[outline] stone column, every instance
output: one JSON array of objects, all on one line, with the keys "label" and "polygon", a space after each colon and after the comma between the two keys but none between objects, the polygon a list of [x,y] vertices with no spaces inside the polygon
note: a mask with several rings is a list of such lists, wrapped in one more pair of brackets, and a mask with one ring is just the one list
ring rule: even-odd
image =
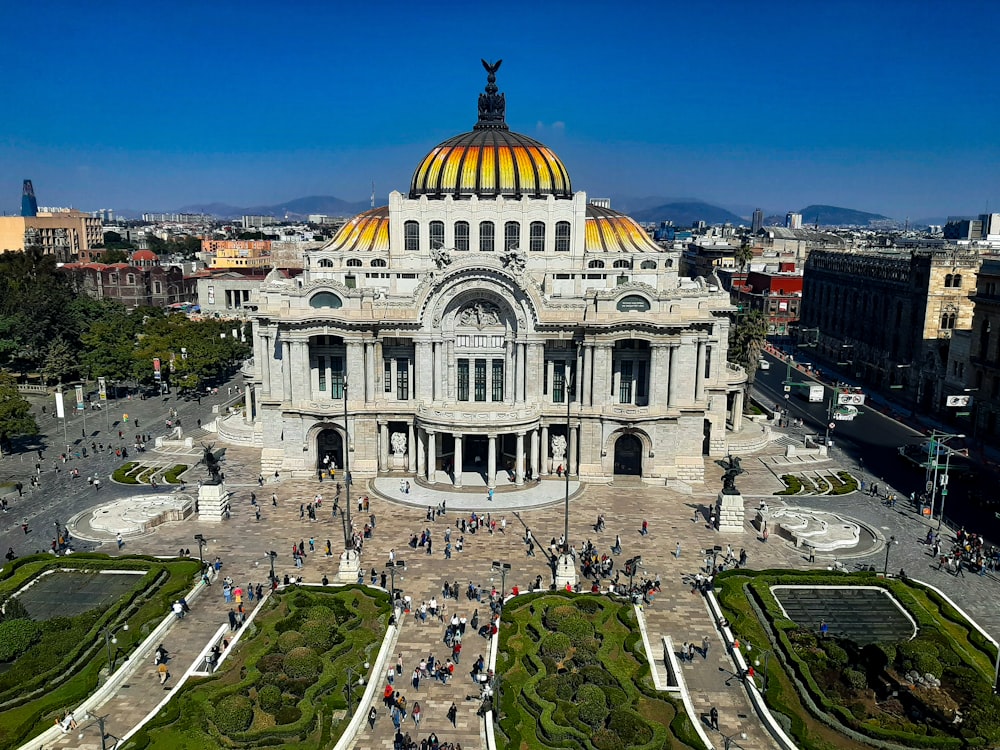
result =
[{"label": "stone column", "polygon": [[679,345],[670,345],[668,348],[668,371],[667,404],[671,409],[677,405],[678,372],[679,356]]},{"label": "stone column", "polygon": [[519,431],[516,435],[516,460],[515,483],[518,487],[524,484],[524,470],[525,466],[524,455],[524,433]]},{"label": "stone column", "polygon": [[364,343],[365,361],[365,399],[366,403],[374,402],[377,398],[375,387],[375,368],[374,345],[373,341]]},{"label": "stone column", "polygon": [[397,358],[393,357],[390,360],[391,389],[387,396],[387,400],[392,401],[397,400],[398,386]]},{"label": "stone column", "polygon": [[267,335],[262,335],[261,340],[262,347],[261,358],[262,388],[265,396],[269,396],[272,390],[271,377],[271,361],[273,357],[273,346],[271,337]]},{"label": "stone column", "polygon": [[415,428],[415,437],[418,444],[416,447],[416,476],[425,476],[426,472],[426,448],[425,431],[421,428]]},{"label": "stone column", "polygon": [[592,344],[586,344],[584,347],[584,377],[582,381],[584,404],[586,406],[592,406],[593,402],[593,379],[594,357],[594,348]]},{"label": "stone column", "polygon": [[378,463],[379,471],[384,472],[388,470],[389,454],[389,427],[387,422],[380,420],[378,424],[379,428]]},{"label": "stone column", "polygon": [[530,468],[532,477],[536,479],[539,475],[539,432],[537,428],[531,431],[530,436]]},{"label": "stone column", "polygon": [[665,389],[667,380],[663,361],[664,347],[659,344],[652,344],[650,355],[650,367],[647,380],[648,386],[648,406],[653,407],[659,407],[663,405],[665,400],[661,392]]},{"label": "stone column", "polygon": [[741,389],[736,391],[733,403],[733,412],[732,417],[733,431],[736,432],[742,428],[744,401],[744,391]]},{"label": "stone column", "polygon": [[[554,403],[553,399],[554,389],[554,381],[555,363],[553,359],[549,359],[545,361],[546,375],[546,380],[548,391],[545,395],[544,402],[547,403]],[[564,385],[564,392],[565,390],[565,383]]]},{"label": "stone column", "polygon": [[428,342],[418,342],[416,346],[416,371],[412,374],[417,386],[418,398],[423,401],[431,400],[433,397],[435,377],[434,377],[432,344]]},{"label": "stone column", "polygon": [[487,485],[490,489],[495,487],[496,465],[496,434],[488,434],[488,440]]},{"label": "stone column", "polygon": [[408,382],[409,390],[408,388],[409,400],[415,400],[416,396],[416,382],[415,359],[411,357],[408,360]]},{"label": "stone column", "polygon": [[696,402],[704,401],[704,389],[705,381],[704,374],[705,370],[706,344],[703,340],[696,343],[695,374],[695,384],[694,397]]},{"label": "stone column", "polygon": [[576,356],[575,369],[573,402],[582,406],[584,399],[583,395],[584,373],[584,357],[582,347],[578,347],[576,351]]},{"label": "stone column", "polygon": [[566,472],[574,475],[578,474],[577,448],[579,425],[572,425],[570,429],[565,468]]},{"label": "stone column", "polygon": [[407,467],[407,471],[412,473],[415,469],[415,458],[416,454],[415,437],[415,433],[416,431],[413,422],[410,422],[408,428],[408,437],[407,448],[408,454]]},{"label": "stone column", "polygon": [[357,341],[348,341],[346,344],[346,360],[345,365],[348,378],[348,397],[352,393],[354,393],[356,401],[363,397],[365,388],[364,365],[364,360],[362,344]]},{"label": "stone column", "polygon": [[525,401],[540,404],[542,400],[542,382],[544,362],[544,345],[539,343],[526,344],[527,349],[525,355],[526,362],[525,369]]},{"label": "stone column", "polygon": [[456,368],[454,350],[454,340],[449,340],[444,343],[444,365],[442,371],[442,377],[445,384],[444,390],[445,398],[453,403],[456,399]]},{"label": "stone column", "polygon": [[540,429],[541,433],[540,462],[538,476],[544,476],[549,473],[549,450],[550,450],[548,425],[542,425]]},{"label": "stone column", "polygon": [[282,359],[282,392],[283,400],[288,403],[292,403],[292,388],[291,384],[292,376],[292,342],[285,339],[282,343],[283,354]]},{"label": "stone column", "polygon": [[512,404],[515,400],[515,380],[516,376],[515,357],[514,351],[515,345],[511,339],[508,339],[505,344],[504,375],[504,399],[505,403]]},{"label": "stone column", "polygon": [[434,401],[441,401],[442,388],[443,384],[442,371],[441,342],[432,342],[432,359],[433,363],[432,370],[432,377],[431,396]]},{"label": "stone column", "polygon": [[515,400],[519,404],[525,403],[526,382],[525,359],[526,361],[525,350],[525,344],[517,342],[516,346]]},{"label": "stone column", "polygon": [[455,433],[453,437],[455,446],[454,455],[454,465],[453,469],[454,477],[454,485],[457,489],[462,487],[463,459],[462,450],[463,452],[463,437],[461,433]]},{"label": "stone column", "polygon": [[598,345],[594,354],[594,363],[592,383],[593,401],[594,406],[601,407],[608,403],[609,399],[611,376],[611,347],[607,345]]},{"label": "stone column", "polygon": [[436,436],[433,431],[427,431],[427,482],[433,485],[436,481]]},{"label": "stone column", "polygon": [[620,360],[615,362],[612,352],[612,372],[611,395],[611,399],[612,403],[619,403],[619,399],[621,380],[621,364]]},{"label": "stone column", "polygon": [[253,421],[253,415],[252,388],[251,384],[246,383],[244,387],[244,397],[245,401],[244,416],[244,421],[249,424]]}]

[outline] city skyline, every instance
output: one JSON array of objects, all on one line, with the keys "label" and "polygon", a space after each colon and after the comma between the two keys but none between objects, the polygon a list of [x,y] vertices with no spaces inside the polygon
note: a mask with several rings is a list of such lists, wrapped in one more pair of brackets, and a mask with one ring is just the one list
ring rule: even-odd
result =
[{"label": "city skyline", "polygon": [[332,195],[348,201],[367,200],[374,180],[378,203],[392,190],[406,191],[416,163],[434,144],[472,127],[485,76],[478,59],[505,60],[497,81],[506,98],[510,128],[548,144],[566,164],[575,188],[591,195],[693,197],[749,215],[753,205],[777,214],[819,202],[912,219],[982,212],[1000,207],[999,147],[991,128],[1000,108],[994,82],[1000,64],[967,38],[969,24],[989,29],[1000,13],[992,4],[838,3],[836,7],[722,2],[709,8],[645,6],[618,8],[613,15],[596,2],[464,7],[458,13],[447,4],[383,5],[376,10],[306,2],[280,11],[266,3],[134,7],[112,1],[97,15],[80,3],[54,3],[43,15],[25,4],[8,9],[9,28],[22,29],[0,49],[5,75],[0,90],[12,106],[0,126],[0,212],[17,210],[22,179],[32,178],[42,205],[165,211],[196,203],[272,204],[307,195]]}]

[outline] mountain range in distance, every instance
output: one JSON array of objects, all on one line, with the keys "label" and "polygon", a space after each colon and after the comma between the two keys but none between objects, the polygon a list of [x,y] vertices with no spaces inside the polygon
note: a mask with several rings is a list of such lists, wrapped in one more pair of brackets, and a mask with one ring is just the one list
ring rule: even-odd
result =
[{"label": "mountain range in distance", "polygon": [[[688,227],[703,221],[710,225],[731,224],[749,226],[751,219],[732,210],[692,197],[672,198],[657,196],[638,197],[621,196],[612,198],[611,206],[641,222],[655,222],[672,221],[677,227]],[[238,206],[221,202],[190,204],[174,210],[179,213],[207,214],[220,219],[238,218],[244,215],[260,215],[278,218],[303,219],[312,214],[347,217],[353,216],[371,208],[370,201],[348,201],[332,196],[308,196],[270,205]],[[802,214],[803,226],[868,226],[870,222],[894,221],[882,214],[841,207],[818,204],[812,204],[796,212]],[[784,226],[785,218],[783,214],[766,215],[763,224]],[[913,221],[913,225],[944,222],[924,221]],[[119,211],[119,215],[125,216],[132,212]]]}]

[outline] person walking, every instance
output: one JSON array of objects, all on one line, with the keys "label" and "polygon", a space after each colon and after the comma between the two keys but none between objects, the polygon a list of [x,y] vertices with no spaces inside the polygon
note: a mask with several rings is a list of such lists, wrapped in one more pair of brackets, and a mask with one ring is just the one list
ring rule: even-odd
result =
[{"label": "person walking", "polygon": [[457,705],[453,702],[447,712],[447,717],[449,721],[453,724],[453,727],[457,727]]},{"label": "person walking", "polygon": [[718,709],[713,705],[711,709],[709,715],[711,728],[715,730],[715,731],[719,731],[718,713]]},{"label": "person walking", "polygon": [[373,730],[375,725],[378,714],[377,710],[374,705],[370,709],[368,716],[368,722],[371,730]]},{"label": "person walking", "polygon": [[648,535],[648,521],[644,519],[642,522],[641,532],[640,533],[644,536]]},{"label": "person walking", "polygon": [[116,540],[118,549],[121,550],[125,543],[122,535],[119,531],[116,535]]},{"label": "person walking", "polygon": [[681,555],[681,543],[678,541],[676,544],[674,555],[676,559],[679,559]]},{"label": "person walking", "polygon": [[708,636],[704,636],[702,643],[702,653],[703,659],[707,659],[708,654],[710,646],[710,640]]},{"label": "person walking", "polygon": [[414,669],[411,680],[412,685],[414,689],[418,692],[421,675],[419,667]]},{"label": "person walking", "polygon": [[420,722],[422,715],[422,711],[419,702],[415,702],[412,710],[411,715],[415,725],[415,730],[418,730]]}]

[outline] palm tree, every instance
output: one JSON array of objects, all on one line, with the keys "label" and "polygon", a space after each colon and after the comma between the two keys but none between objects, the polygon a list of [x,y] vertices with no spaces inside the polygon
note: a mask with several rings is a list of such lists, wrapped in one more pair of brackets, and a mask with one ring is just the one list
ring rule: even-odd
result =
[{"label": "palm tree", "polygon": [[728,353],[728,360],[744,367],[748,376],[745,390],[744,407],[748,410],[750,402],[750,389],[753,384],[761,353],[768,335],[768,323],[766,318],[760,310],[734,313],[733,324],[730,328],[730,343]]},{"label": "palm tree", "polygon": [[744,273],[747,267],[752,260],[754,256],[753,250],[751,246],[751,238],[748,236],[744,236],[741,241],[741,246],[734,252],[734,259],[742,274]]}]

